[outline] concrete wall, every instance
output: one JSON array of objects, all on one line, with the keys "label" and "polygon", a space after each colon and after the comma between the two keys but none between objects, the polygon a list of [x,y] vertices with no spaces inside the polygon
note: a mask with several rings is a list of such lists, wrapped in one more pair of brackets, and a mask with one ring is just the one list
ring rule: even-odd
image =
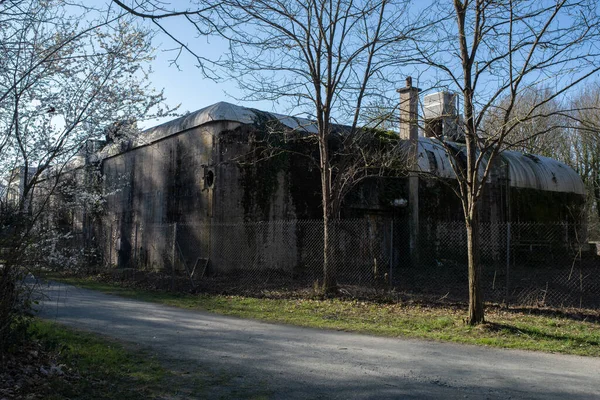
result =
[{"label": "concrete wall", "polygon": [[[172,260],[174,223],[183,225],[193,223],[199,226],[209,226],[213,210],[213,188],[205,188],[205,165],[213,164],[213,144],[215,131],[225,128],[227,123],[219,123],[193,129],[103,160],[103,172],[105,181],[106,213],[103,219],[103,224],[109,240],[104,244],[109,263],[124,267],[139,266],[159,268]],[[207,254],[207,229],[185,230],[185,245],[199,254]]]},{"label": "concrete wall", "polygon": [[[305,244],[319,239],[320,232],[305,225],[265,224],[260,221],[283,221],[321,218],[319,173],[304,157],[288,152],[266,157],[260,148],[265,134],[258,125],[224,121],[214,121],[107,158],[103,161],[104,189],[107,198],[99,236],[105,263],[122,267],[174,270],[191,270],[196,264],[203,266],[208,258],[211,271],[216,273],[244,270],[280,269],[289,272],[302,271],[304,261],[312,256],[306,252],[315,252],[314,242],[310,248]],[[396,254],[408,254],[408,210],[391,205],[395,199],[407,198],[408,190],[406,180],[394,178],[367,182],[347,198],[342,214],[344,218],[369,218],[389,230],[386,220],[394,219],[396,232],[394,241],[398,246]],[[565,205],[577,203],[576,194],[566,196],[532,189],[526,198],[515,193],[522,188],[510,188],[507,197],[505,179],[500,170],[494,173],[482,207],[482,222],[501,222],[521,219],[523,215],[538,215],[533,211],[543,209],[546,217],[566,218]],[[419,220],[427,220],[428,226],[419,236],[421,242],[438,246],[440,232],[435,227],[435,221],[460,220],[462,213],[460,203],[442,178],[422,181],[419,187]],[[360,259],[361,238],[343,240],[353,244],[346,250],[357,252],[353,258]],[[381,249],[390,247],[381,242]],[[370,248],[365,254],[375,252]],[[385,256],[387,252],[376,250]]]},{"label": "concrete wall", "polygon": [[[103,163],[103,173],[105,178],[106,212],[102,222],[104,235],[103,248],[106,262],[121,267],[160,269],[188,269],[208,258],[213,272],[225,272],[234,269],[272,268],[291,269],[296,265],[296,236],[275,225],[250,229],[244,228],[242,224],[260,221],[318,218],[318,181],[311,182],[314,172],[309,174],[299,161],[288,155],[256,162],[253,154],[252,137],[257,134],[254,126],[222,121],[207,124],[105,159]],[[307,180],[313,191],[303,190]],[[241,259],[253,260],[247,264],[240,263]]]}]

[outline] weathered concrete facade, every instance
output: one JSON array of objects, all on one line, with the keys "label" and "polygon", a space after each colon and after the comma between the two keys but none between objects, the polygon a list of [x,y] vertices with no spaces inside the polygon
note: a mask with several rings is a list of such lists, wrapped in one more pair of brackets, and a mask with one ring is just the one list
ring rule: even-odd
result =
[{"label": "weathered concrete facade", "polygon": [[[219,262],[223,257],[213,245],[216,241],[221,248],[227,240],[244,250],[244,246],[255,247],[255,243],[248,243],[248,238],[233,234],[214,236],[220,225],[255,221],[317,218],[319,210],[318,193],[306,192],[303,186],[312,173],[305,168],[298,168],[298,161],[287,155],[256,163],[251,161],[252,143],[261,132],[255,120],[234,114],[242,108],[223,103],[198,112],[203,115],[211,111],[218,116],[190,129],[182,122],[174,133],[164,133],[173,127],[173,122],[146,132],[144,142],[130,143],[126,149],[108,146],[103,152],[102,171],[105,178],[106,208],[103,223],[107,238],[102,245],[110,263],[119,266],[141,266],[159,268],[183,259],[187,265],[194,265],[200,259],[211,259],[211,264],[227,271],[227,262]],[[295,248],[295,238],[287,238],[291,243],[281,243],[283,236],[277,232],[269,232],[267,238],[256,238],[270,245],[262,246],[265,257],[261,258],[274,268],[293,265],[294,252],[276,250]]]},{"label": "weathered concrete facade", "polygon": [[[319,173],[304,157],[288,152],[256,150],[276,123],[280,135],[291,132],[309,135],[316,130],[311,121],[266,113],[225,103],[219,103],[144,132],[140,137],[126,142],[109,144],[98,154],[104,179],[105,211],[101,218],[100,246],[106,263],[121,267],[168,268],[192,268],[209,260],[213,272],[224,272],[241,268],[273,268],[295,273],[301,272],[300,260],[306,259],[304,243],[320,235],[319,229],[302,228],[291,231],[283,224],[260,225],[260,221],[318,220],[321,216]],[[553,160],[507,152],[498,161],[491,176],[482,211],[482,221],[497,222],[525,220],[543,222],[573,219],[574,211],[583,205],[584,190],[580,178],[571,169]],[[419,234],[421,241],[435,242],[435,222],[460,219],[462,213],[459,201],[446,184],[452,185],[454,175],[443,149],[434,139],[420,137],[417,142],[417,162],[421,170],[437,178],[412,177],[418,180],[418,220],[430,222]],[[408,178],[371,180],[350,194],[342,212],[343,217],[367,217],[375,220],[394,219],[396,224],[408,226],[410,214],[408,208],[400,206],[410,200]],[[410,234],[403,230],[393,238],[399,247],[397,254],[409,252]],[[360,247],[360,238],[345,238],[348,248]]]}]

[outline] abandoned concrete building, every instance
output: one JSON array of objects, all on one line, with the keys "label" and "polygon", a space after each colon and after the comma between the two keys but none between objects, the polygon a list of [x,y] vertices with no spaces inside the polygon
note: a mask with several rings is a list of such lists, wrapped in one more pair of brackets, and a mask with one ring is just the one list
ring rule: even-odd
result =
[{"label": "abandoned concrete building", "polygon": [[[299,156],[291,153],[262,162],[242,162],[240,157],[252,153],[252,143],[271,120],[291,130],[312,134],[316,129],[312,121],[269,113],[221,102],[148,130],[129,142],[108,144],[97,155],[103,177],[106,206],[96,228],[105,262],[120,267],[164,268],[178,259],[190,267],[201,260],[209,260],[213,272],[225,272],[244,267],[250,258],[254,266],[294,271],[311,250],[303,244],[323,233],[316,225],[313,230],[305,225],[290,232],[289,225],[274,223],[261,227],[259,235],[255,228],[265,221],[318,220],[321,216],[319,172]],[[459,201],[443,181],[453,182],[455,176],[444,149],[437,139],[420,135],[416,125],[408,123],[400,132],[402,139],[416,141],[419,169],[437,179],[419,175],[387,180],[375,180],[362,186],[348,196],[342,211],[342,218],[360,218],[366,221],[394,220],[397,234],[392,238],[386,234],[386,248],[396,246],[396,254],[410,254],[415,240],[427,243],[436,243],[436,222],[460,220],[462,213]],[[544,157],[505,151],[497,160],[488,185],[481,218],[490,223],[516,221],[581,223],[585,193],[583,183],[575,171],[560,162]],[[410,87],[400,91],[408,105],[401,112],[416,113],[417,90]],[[364,238],[348,235],[343,237],[346,246],[358,246]],[[245,261],[235,263],[234,257]],[[397,259],[392,254],[390,263]]]}]

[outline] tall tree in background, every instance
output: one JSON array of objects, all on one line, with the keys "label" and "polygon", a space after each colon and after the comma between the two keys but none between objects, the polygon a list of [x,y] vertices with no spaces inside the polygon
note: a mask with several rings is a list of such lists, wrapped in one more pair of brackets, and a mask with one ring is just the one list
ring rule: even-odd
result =
[{"label": "tall tree in background", "polygon": [[[140,120],[151,117],[151,113],[161,114],[162,93],[155,92],[150,86],[145,64],[153,57],[148,33],[135,27],[127,18],[109,11],[103,12],[60,0],[11,0],[0,4],[0,149],[0,177],[7,179],[0,201],[2,216],[0,236],[0,247],[3,251],[3,267],[0,272],[0,351],[6,347],[24,298],[20,283],[30,264],[26,258],[34,241],[32,234],[40,217],[49,205],[53,190],[60,180],[61,172],[68,168],[74,156],[89,139],[103,138],[104,128],[114,121],[133,118]],[[45,181],[45,192],[36,194],[36,202],[31,201],[33,192],[41,181]]]},{"label": "tall tree in background", "polygon": [[[469,305],[468,324],[476,324],[484,321],[483,294],[479,283],[481,273],[479,231],[479,206],[486,182],[495,158],[505,147],[507,140],[521,134],[538,136],[544,133],[536,130],[532,132],[518,131],[525,121],[534,119],[548,108],[549,115],[566,115],[570,112],[567,102],[558,101],[578,85],[583,83],[600,69],[600,50],[597,46],[600,28],[596,0],[543,0],[539,1],[523,0],[498,1],[492,0],[454,0],[441,2],[433,8],[436,18],[441,16],[445,20],[436,24],[438,34],[430,41],[420,40],[413,43],[421,55],[416,62],[434,68],[438,85],[457,91],[461,97],[464,122],[464,148],[459,151],[454,148],[447,147],[458,181],[457,194],[461,200],[467,233],[468,253]],[[520,112],[517,120],[515,110],[519,99],[541,85],[553,88],[550,96],[531,96],[526,112]],[[485,125],[486,119],[491,113],[498,123]]]},{"label": "tall tree in background", "polygon": [[[556,158],[568,163],[567,159],[569,151],[566,141],[568,129],[571,125],[572,118],[568,115],[563,114],[566,107],[560,104],[559,100],[549,87],[526,87],[514,102],[508,124],[515,125],[510,127],[510,132],[504,140],[504,149]],[[504,124],[503,119],[506,108],[510,106],[511,100],[509,96],[500,101],[486,116],[481,128],[480,136],[485,137],[489,130],[492,135]]]},{"label": "tall tree in background", "polygon": [[588,218],[592,235],[598,235],[600,220],[600,87],[596,81],[593,85],[589,85],[574,96],[572,103],[572,128],[567,139],[570,152],[567,162],[580,174],[588,192]]}]

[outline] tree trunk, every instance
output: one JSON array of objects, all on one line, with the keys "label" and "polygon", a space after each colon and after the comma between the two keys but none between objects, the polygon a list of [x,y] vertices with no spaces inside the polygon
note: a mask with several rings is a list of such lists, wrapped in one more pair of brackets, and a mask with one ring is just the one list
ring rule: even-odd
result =
[{"label": "tree trunk", "polygon": [[8,251],[4,258],[3,268],[0,272],[0,359],[10,344],[11,338],[7,337],[7,333],[11,331],[11,325],[14,321],[15,315],[19,313],[17,305],[19,298],[17,289],[17,285],[20,279],[18,275],[20,258],[22,256],[20,238],[21,239],[23,220],[18,218],[14,225],[14,231],[6,242]]},{"label": "tree trunk", "polygon": [[480,282],[481,271],[480,254],[479,220],[475,212],[475,216],[473,216],[466,221],[467,237],[468,259],[469,296],[469,314],[467,322],[470,325],[476,325],[484,322],[484,306]]},{"label": "tree trunk", "polygon": [[319,140],[320,160],[320,167],[322,190],[323,229],[323,289],[325,293],[332,293],[337,290],[337,286],[335,264],[331,257],[331,241],[330,220],[332,215],[331,198],[331,178],[329,168],[328,145],[326,135],[322,135]]},{"label": "tree trunk", "polygon": [[10,340],[7,336],[7,334],[13,321],[13,315],[15,311],[15,303],[17,297],[15,291],[15,279],[14,279],[11,266],[7,264],[0,273],[0,360],[2,357],[9,344]]},{"label": "tree trunk", "polygon": [[327,293],[331,293],[336,291],[337,287],[336,275],[335,266],[335,262],[330,258],[331,252],[330,227],[329,218],[325,217],[323,220],[323,271],[324,275],[323,282],[323,290]]}]

